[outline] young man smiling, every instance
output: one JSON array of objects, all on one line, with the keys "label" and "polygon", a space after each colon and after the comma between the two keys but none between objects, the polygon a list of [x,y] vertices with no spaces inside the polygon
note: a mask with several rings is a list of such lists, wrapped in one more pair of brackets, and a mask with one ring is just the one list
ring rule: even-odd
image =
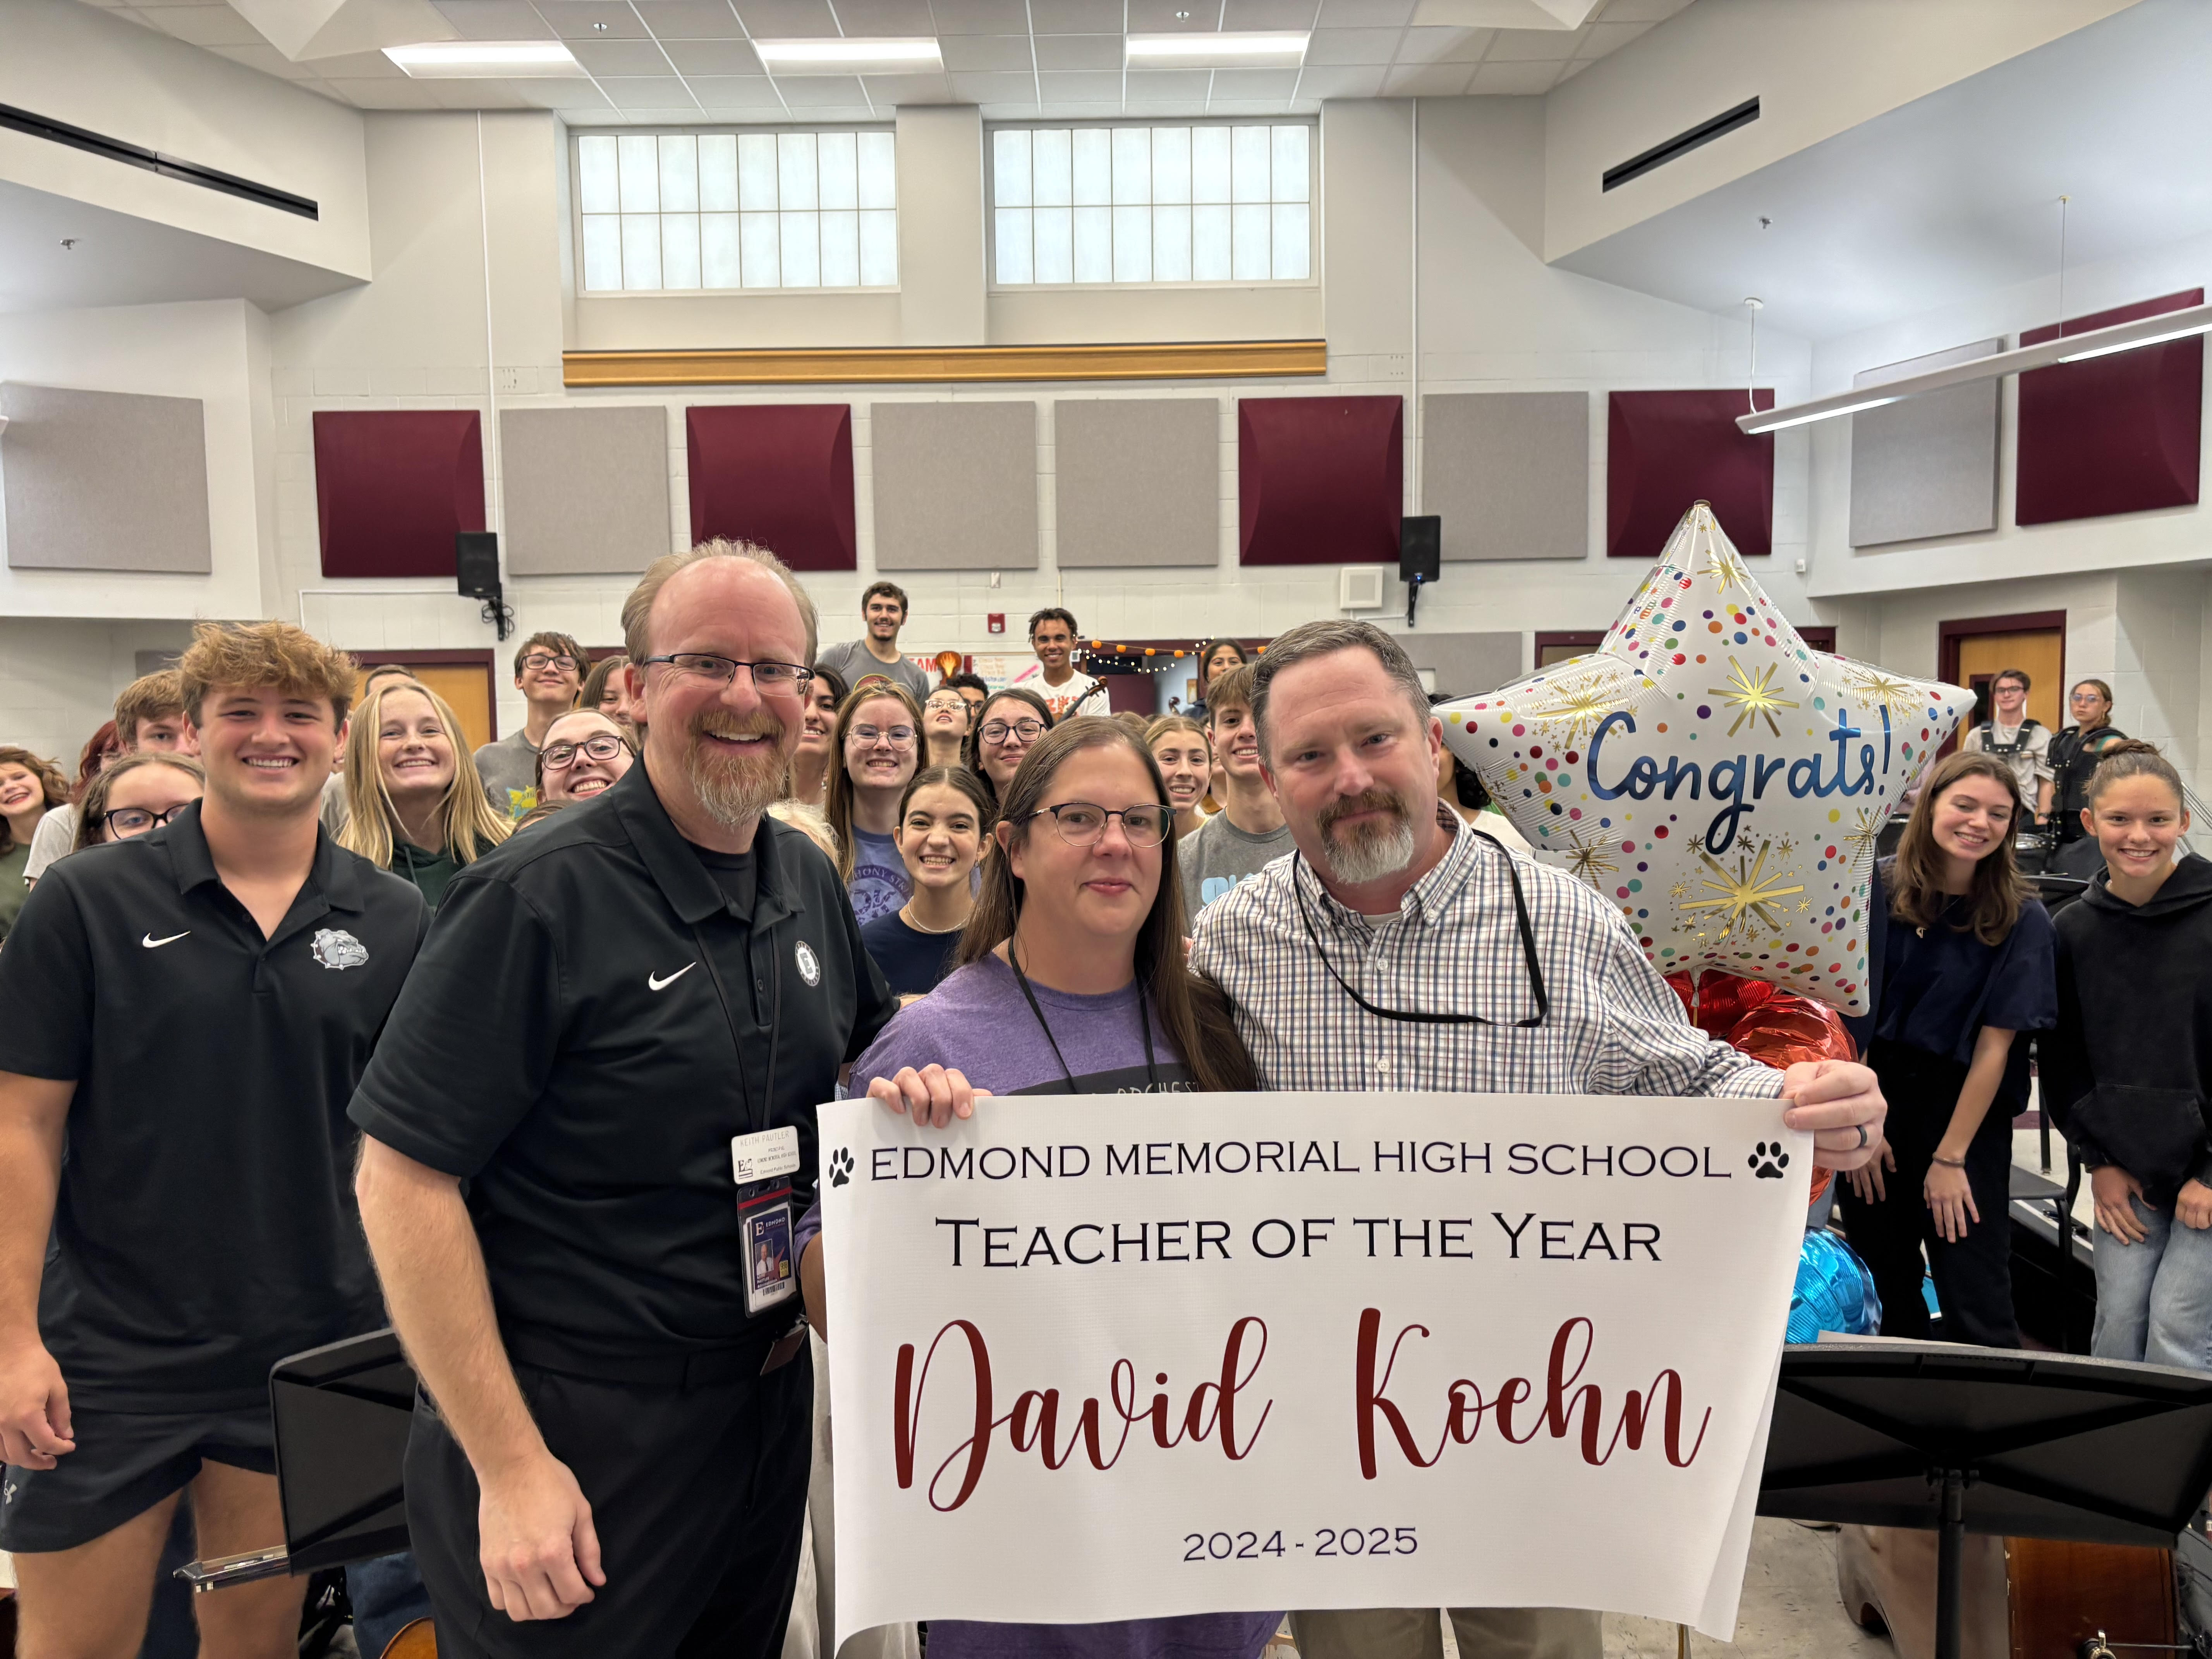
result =
[{"label": "young man smiling", "polygon": [[860,639],[823,647],[817,660],[842,677],[852,690],[859,690],[868,679],[889,680],[910,692],[919,704],[929,696],[928,679],[921,668],[899,651],[899,637],[908,615],[908,599],[905,591],[895,583],[881,580],[871,585],[864,592],[861,607],[866,632]]},{"label": "young man smiling", "polygon": [[1255,668],[1242,665],[1218,674],[1209,689],[1207,714],[1210,737],[1224,775],[1227,795],[1223,811],[1206,820],[1177,854],[1187,916],[1194,921],[1201,909],[1279,857],[1293,850],[1290,830],[1264,774],[1251,705]]},{"label": "young man smiling", "polygon": [[[294,626],[272,622],[240,629],[203,624],[181,665],[180,692],[207,773],[205,797],[161,828],[59,863],[31,894],[0,963],[0,1455],[6,1461],[0,1547],[15,1553],[27,1653],[134,1653],[179,1492],[189,1485],[199,1553],[207,1558],[274,1544],[283,1537],[267,1395],[268,1370],[281,1357],[379,1327],[384,1319],[349,1188],[356,1138],[343,1109],[412,960],[427,919],[419,894],[321,834],[316,811],[352,702],[352,665]],[[269,1656],[295,1652],[302,1579],[264,1580],[195,1599],[205,1652]]]},{"label": "young man smiling", "polygon": [[574,707],[585,676],[590,672],[591,662],[582,647],[568,635],[550,631],[534,634],[516,651],[514,684],[524,695],[528,712],[522,729],[476,750],[474,758],[494,809],[516,820],[538,805],[538,757],[551,722]]},{"label": "young man smiling", "polygon": [[1060,607],[1048,607],[1034,613],[1029,622],[1029,637],[1037,662],[1010,682],[1042,697],[1057,722],[1073,714],[1108,714],[1103,680],[1077,672],[1072,665],[1078,624],[1071,611]]}]

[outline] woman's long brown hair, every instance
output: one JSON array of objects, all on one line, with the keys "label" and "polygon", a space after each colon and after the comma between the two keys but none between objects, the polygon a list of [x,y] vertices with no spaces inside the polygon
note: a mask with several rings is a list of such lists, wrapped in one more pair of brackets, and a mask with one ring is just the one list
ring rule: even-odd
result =
[{"label": "woman's long brown hair", "polygon": [[997,786],[982,763],[981,754],[981,730],[994,705],[1003,701],[1012,701],[1029,706],[1045,726],[1047,736],[1057,724],[1049,708],[1038,695],[1024,687],[1007,687],[992,694],[981,705],[964,741],[963,753],[968,769],[981,779],[993,800],[995,812],[998,798]]},{"label": "woman's long brown hair", "polygon": [[2003,759],[1983,753],[1961,751],[1938,762],[1922,787],[1898,848],[1887,880],[1891,918],[1923,930],[1938,924],[1953,896],[1942,888],[1947,855],[1933,839],[1933,814],[1942,797],[1965,779],[1981,776],[2001,784],[2014,801],[2015,818],[1996,848],[1975,865],[1967,897],[1970,909],[1957,931],[1971,931],[1984,945],[2002,943],[2016,923],[2023,903],[2035,896],[2016,866],[2014,840],[2021,805],[2014,772]]},{"label": "woman's long brown hair", "polygon": [[[1161,842],[1159,887],[1133,946],[1136,976],[1164,1032],[1202,1091],[1243,1091],[1256,1087],[1256,1073],[1219,988],[1188,967],[1182,949],[1187,926],[1176,858],[1176,836],[1171,833]],[[1006,790],[1000,817],[1011,823],[1011,846],[1024,844],[1059,770],[1076,752],[1117,746],[1138,759],[1149,776],[1156,802],[1169,805],[1160,771],[1142,741],[1127,728],[1110,720],[1079,720],[1053,728],[1030,747]],[[957,966],[979,961],[1013,938],[1024,900],[1024,883],[1012,872],[1010,858],[1000,854],[986,860],[980,896],[954,957]]]},{"label": "woman's long brown hair", "polygon": [[852,822],[855,788],[846,765],[844,750],[848,735],[860,709],[878,700],[890,700],[901,705],[915,732],[916,770],[920,769],[923,757],[922,714],[919,705],[906,688],[887,681],[864,686],[842,700],[833,731],[825,816],[839,845],[839,879],[849,884],[857,862]]}]

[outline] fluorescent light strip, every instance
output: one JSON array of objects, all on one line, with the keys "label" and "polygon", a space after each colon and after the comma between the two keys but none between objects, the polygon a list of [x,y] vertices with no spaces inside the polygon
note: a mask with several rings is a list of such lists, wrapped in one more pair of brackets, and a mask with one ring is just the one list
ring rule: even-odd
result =
[{"label": "fluorescent light strip", "polygon": [[752,46],[770,73],[781,75],[866,75],[938,72],[944,68],[939,45],[933,38],[830,38],[755,40]]},{"label": "fluorescent light strip", "polygon": [[[2212,331],[2212,319],[2202,320],[2140,338],[2122,341],[2072,351],[2057,360],[2062,363],[2071,363],[2096,358],[2123,351],[2162,343]],[[2094,337],[2074,337],[2077,339]]]},{"label": "fluorescent light strip", "polygon": [[1899,396],[1884,396],[1859,401],[1832,410],[1823,410],[1771,422],[1759,427],[1757,430],[1762,432],[1774,431],[1826,419],[1847,416],[1901,401]]},{"label": "fluorescent light strip", "polygon": [[405,74],[413,78],[494,78],[581,76],[586,72],[564,44],[556,41],[452,41],[422,43],[383,48],[384,55]]},{"label": "fluorescent light strip", "polygon": [[1303,62],[1310,36],[1305,32],[1226,32],[1127,35],[1124,61],[1131,67],[1298,67]]}]

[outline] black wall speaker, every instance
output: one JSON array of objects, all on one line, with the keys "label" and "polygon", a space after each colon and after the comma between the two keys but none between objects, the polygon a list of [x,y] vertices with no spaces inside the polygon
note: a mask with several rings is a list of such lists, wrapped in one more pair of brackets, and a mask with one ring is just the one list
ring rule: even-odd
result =
[{"label": "black wall speaker", "polygon": [[456,535],[456,569],[459,592],[464,597],[498,601],[502,596],[496,532],[460,532]]},{"label": "black wall speaker", "polygon": [[1441,517],[1437,515],[1401,517],[1400,580],[1406,582],[1433,582],[1440,578]]}]

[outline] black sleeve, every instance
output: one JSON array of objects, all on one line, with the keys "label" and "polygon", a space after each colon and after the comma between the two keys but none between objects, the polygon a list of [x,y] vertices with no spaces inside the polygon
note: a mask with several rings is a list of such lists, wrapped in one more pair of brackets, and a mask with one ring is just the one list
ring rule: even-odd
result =
[{"label": "black sleeve", "polygon": [[506,880],[462,878],[455,880],[397,1002],[348,1112],[362,1132],[423,1164],[456,1176],[470,1176],[482,1169],[539,1098],[561,1044],[566,1011],[557,944],[544,918]]},{"label": "black sleeve", "polygon": [[2065,928],[2055,929],[2056,1019],[2051,1030],[2038,1036],[2039,1098],[2042,1109],[2081,1156],[2085,1166],[2094,1168],[2114,1161],[2069,1121],[2073,1107],[2094,1090],[2095,1080],[2087,1051],[2073,958]]},{"label": "black sleeve", "polygon": [[8,1012],[0,1020],[0,1071],[52,1080],[78,1081],[88,1068],[93,1042],[95,998],[89,940],[71,882],[52,870],[30,891],[0,954],[0,1006]]}]

